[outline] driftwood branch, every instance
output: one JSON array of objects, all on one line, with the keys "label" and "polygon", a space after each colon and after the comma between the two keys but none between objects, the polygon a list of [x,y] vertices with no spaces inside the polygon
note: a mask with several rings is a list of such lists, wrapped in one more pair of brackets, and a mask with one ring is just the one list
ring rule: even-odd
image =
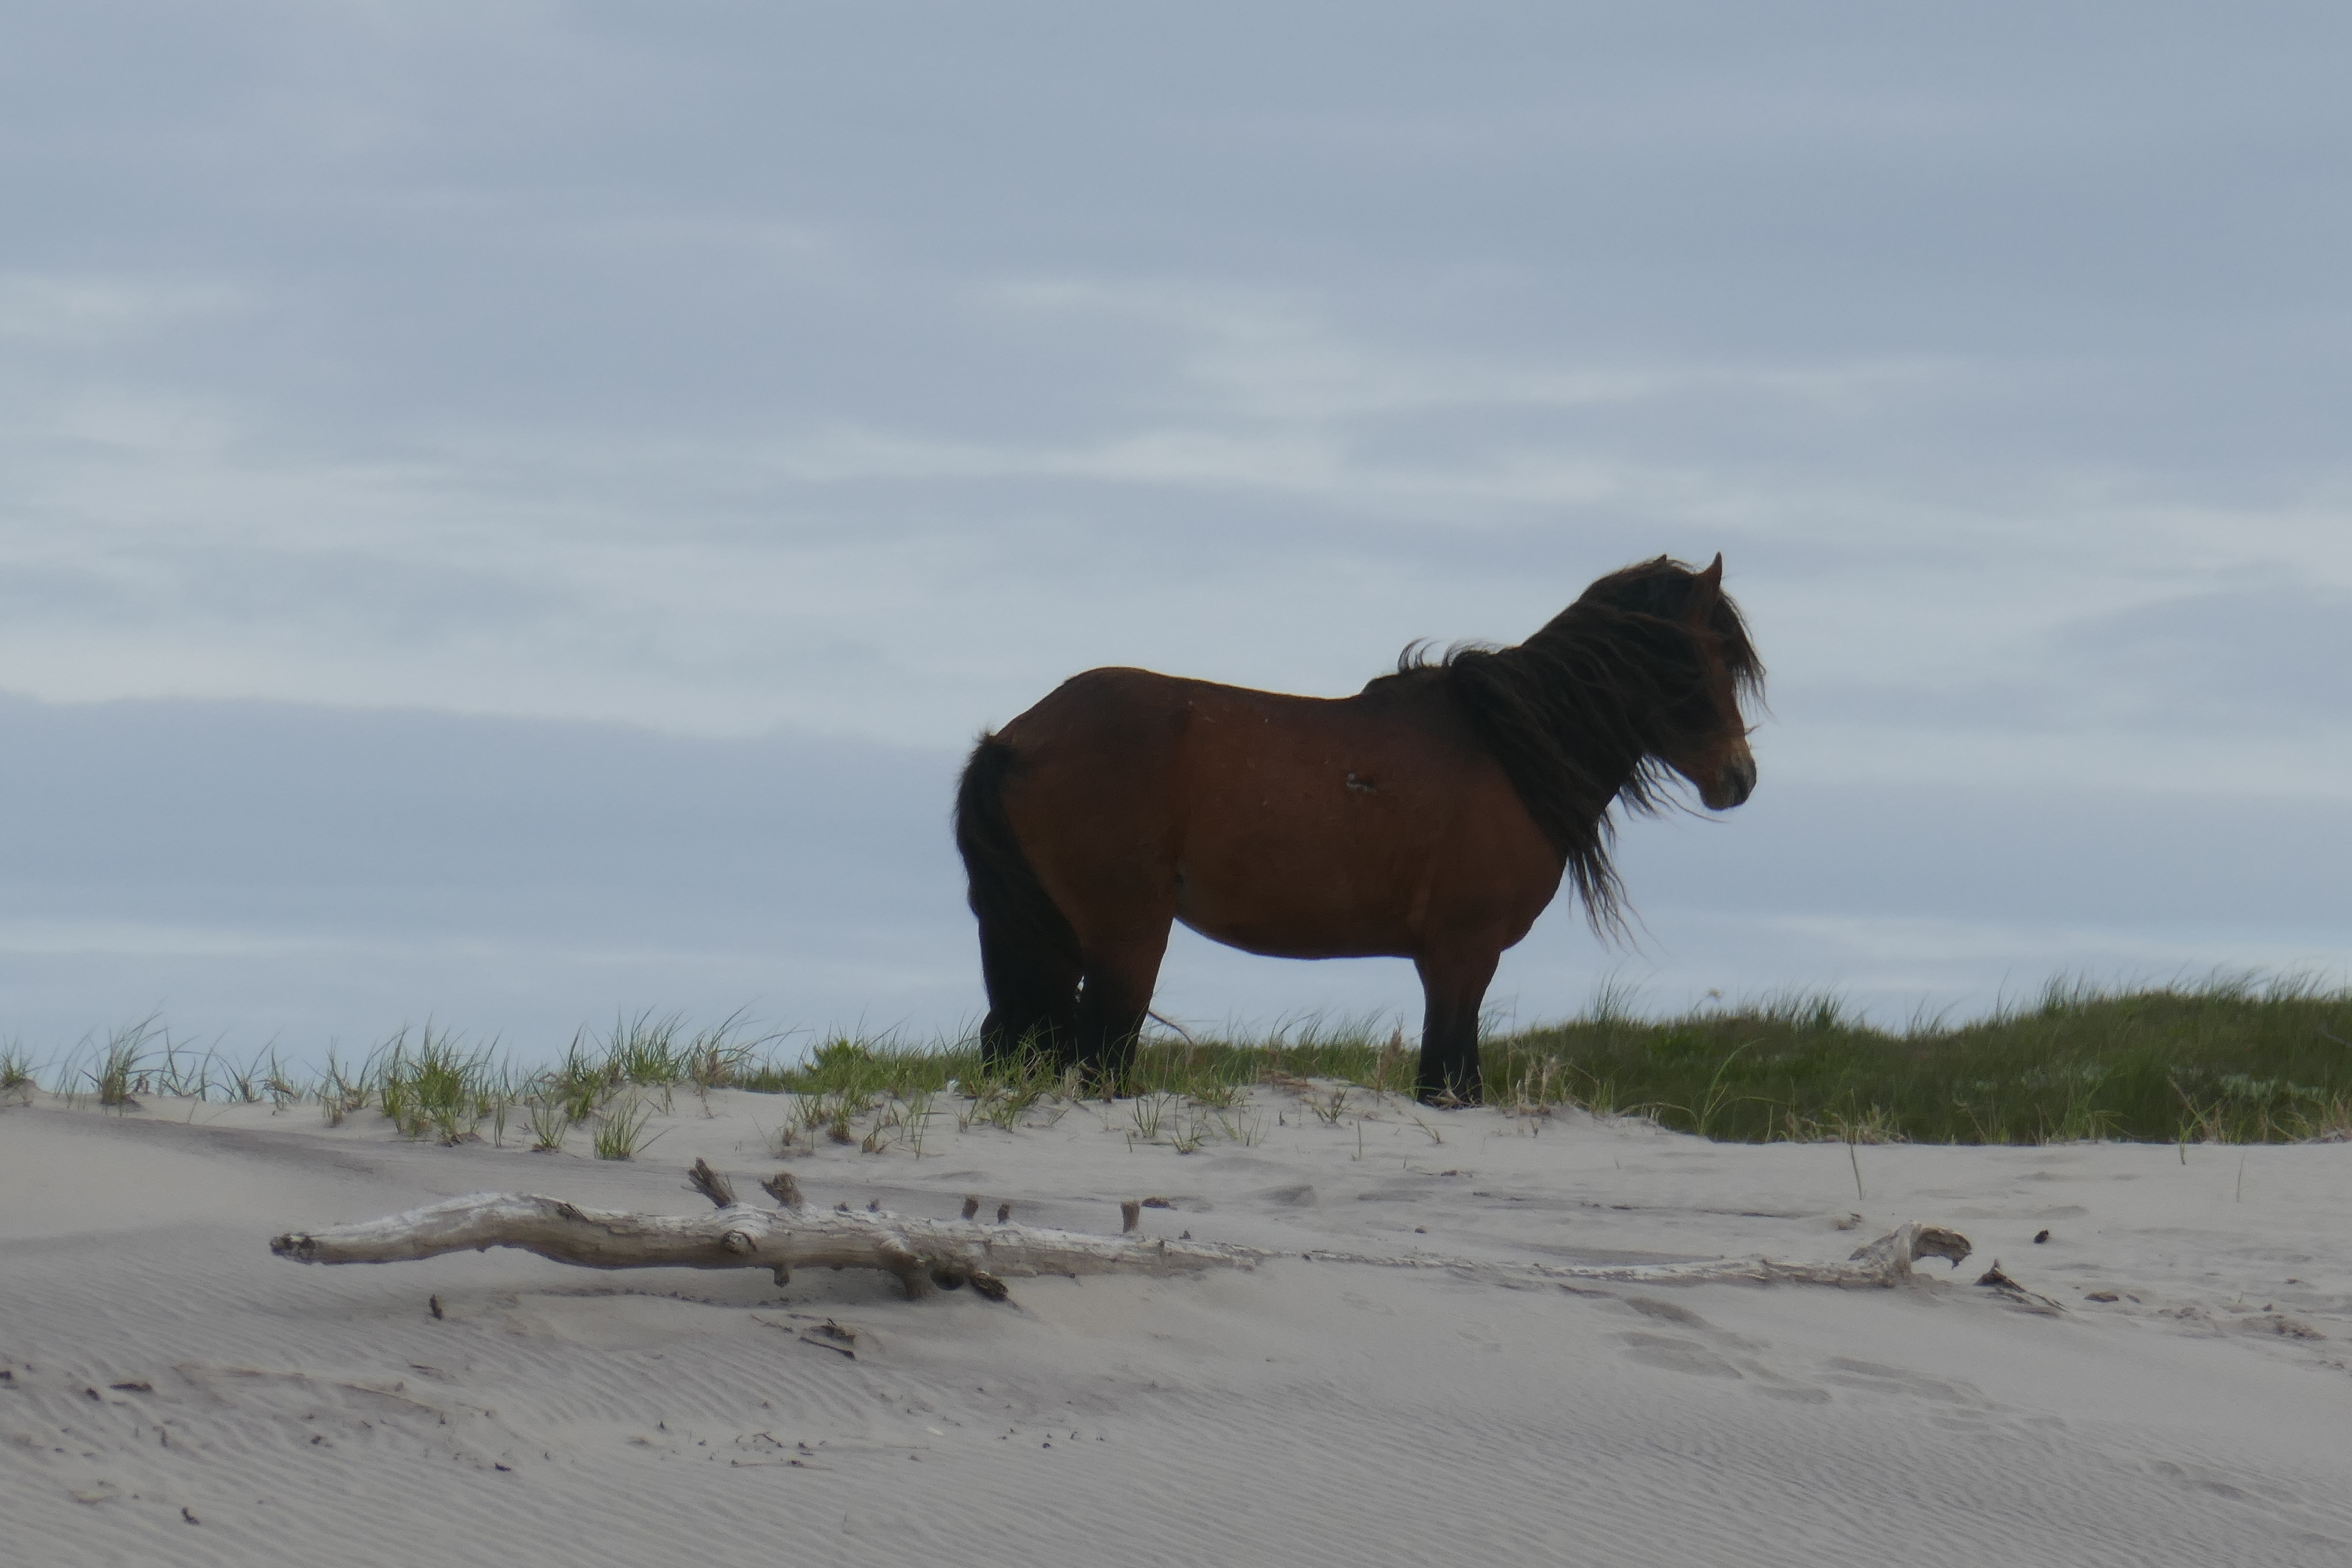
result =
[{"label": "driftwood branch", "polygon": [[499,1247],[521,1249],[557,1261],[589,1268],[766,1268],[783,1285],[796,1268],[872,1268],[893,1274],[910,1297],[968,1284],[992,1300],[1005,1300],[1007,1278],[1120,1273],[1162,1275],[1215,1268],[1247,1268],[1272,1258],[1377,1267],[1453,1271],[1509,1283],[1806,1283],[1846,1287],[1891,1287],[1910,1279],[1914,1262],[1935,1256],[1957,1265],[1971,1251],[1968,1239],[1944,1227],[1912,1221],[1837,1263],[1790,1262],[1759,1258],[1660,1265],[1592,1266],[1484,1262],[1424,1255],[1384,1256],[1321,1249],[1290,1253],[1134,1235],[1140,1205],[1122,1202],[1123,1235],[1115,1237],[1013,1225],[1001,1203],[994,1226],[980,1222],[978,1199],[966,1199],[961,1220],[927,1220],[882,1212],[811,1209],[788,1172],[761,1184],[782,1207],[772,1211],[738,1203],[730,1180],[698,1159],[688,1184],[717,1205],[711,1215],[656,1215],[589,1209],[535,1194],[478,1194],[367,1222],[278,1236],[269,1245],[278,1255],[308,1263],[383,1263]]},{"label": "driftwood branch", "polygon": [[1111,1237],[1011,1225],[919,1219],[886,1213],[798,1208],[773,1210],[730,1203],[706,1215],[655,1215],[588,1209],[541,1195],[478,1194],[375,1220],[273,1238],[271,1249],[279,1256],[311,1263],[375,1263],[413,1260],[457,1251],[514,1247],[563,1263],[593,1268],[768,1268],[782,1285],[799,1268],[872,1268],[889,1272],[914,1298],[933,1286],[952,1289],[969,1284],[993,1299],[1003,1299],[1005,1278],[1116,1273],[1161,1275],[1219,1267],[1249,1267],[1265,1255],[1249,1249],[1138,1237]]}]

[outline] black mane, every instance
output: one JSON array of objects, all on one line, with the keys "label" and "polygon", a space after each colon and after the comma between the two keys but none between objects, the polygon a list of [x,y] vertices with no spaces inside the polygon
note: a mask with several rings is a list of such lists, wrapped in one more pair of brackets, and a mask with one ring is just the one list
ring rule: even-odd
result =
[{"label": "black mane", "polygon": [[[1614,837],[1612,803],[1652,814],[1664,802],[1670,774],[1659,754],[1703,740],[1719,722],[1705,688],[1706,665],[1686,624],[1686,610],[1697,572],[1664,555],[1602,577],[1552,621],[1517,646],[1496,650],[1458,645],[1433,662],[1414,644],[1401,656],[1398,673],[1442,669],[1454,697],[1511,781],[1528,813],[1561,856],[1596,931],[1622,931],[1623,890],[1610,858]],[[1760,696],[1764,671],[1734,602],[1719,594],[1706,623],[1739,697]]]}]

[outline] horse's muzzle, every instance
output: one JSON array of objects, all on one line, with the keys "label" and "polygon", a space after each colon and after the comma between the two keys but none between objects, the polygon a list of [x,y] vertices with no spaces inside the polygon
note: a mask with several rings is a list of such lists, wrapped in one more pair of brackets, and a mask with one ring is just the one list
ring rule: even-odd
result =
[{"label": "horse's muzzle", "polygon": [[1726,762],[1712,787],[1701,792],[1704,804],[1712,810],[1721,811],[1730,809],[1745,803],[1752,795],[1758,780],[1758,770],[1752,756],[1742,756]]}]

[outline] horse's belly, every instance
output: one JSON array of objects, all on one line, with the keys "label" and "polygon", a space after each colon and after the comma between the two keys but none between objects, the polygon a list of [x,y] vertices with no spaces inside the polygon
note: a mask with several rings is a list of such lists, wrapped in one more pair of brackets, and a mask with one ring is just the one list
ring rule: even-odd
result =
[{"label": "horse's belly", "polygon": [[1409,955],[1412,949],[1408,900],[1379,896],[1377,891],[1328,881],[1314,882],[1275,875],[1254,878],[1202,877],[1180,871],[1175,917],[1190,929],[1222,944],[1268,956],[1308,958]]},{"label": "horse's belly", "polygon": [[1289,923],[1259,925],[1250,922],[1208,921],[1188,916],[1180,909],[1177,918],[1187,928],[1222,944],[1263,956],[1302,959],[1394,956],[1412,956],[1411,945],[1397,935],[1350,931],[1338,926],[1318,931]]}]

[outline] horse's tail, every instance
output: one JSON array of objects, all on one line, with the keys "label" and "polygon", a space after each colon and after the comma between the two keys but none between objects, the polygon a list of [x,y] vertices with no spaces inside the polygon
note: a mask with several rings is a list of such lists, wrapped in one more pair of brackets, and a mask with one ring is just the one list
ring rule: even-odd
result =
[{"label": "horse's tail", "polygon": [[1003,786],[1021,763],[1017,751],[994,734],[982,734],[961,775],[955,811],[955,838],[968,874],[970,906],[980,922],[984,940],[1025,971],[1076,971],[1079,966],[1079,944],[1074,928],[1040,883],[1003,806]]}]

